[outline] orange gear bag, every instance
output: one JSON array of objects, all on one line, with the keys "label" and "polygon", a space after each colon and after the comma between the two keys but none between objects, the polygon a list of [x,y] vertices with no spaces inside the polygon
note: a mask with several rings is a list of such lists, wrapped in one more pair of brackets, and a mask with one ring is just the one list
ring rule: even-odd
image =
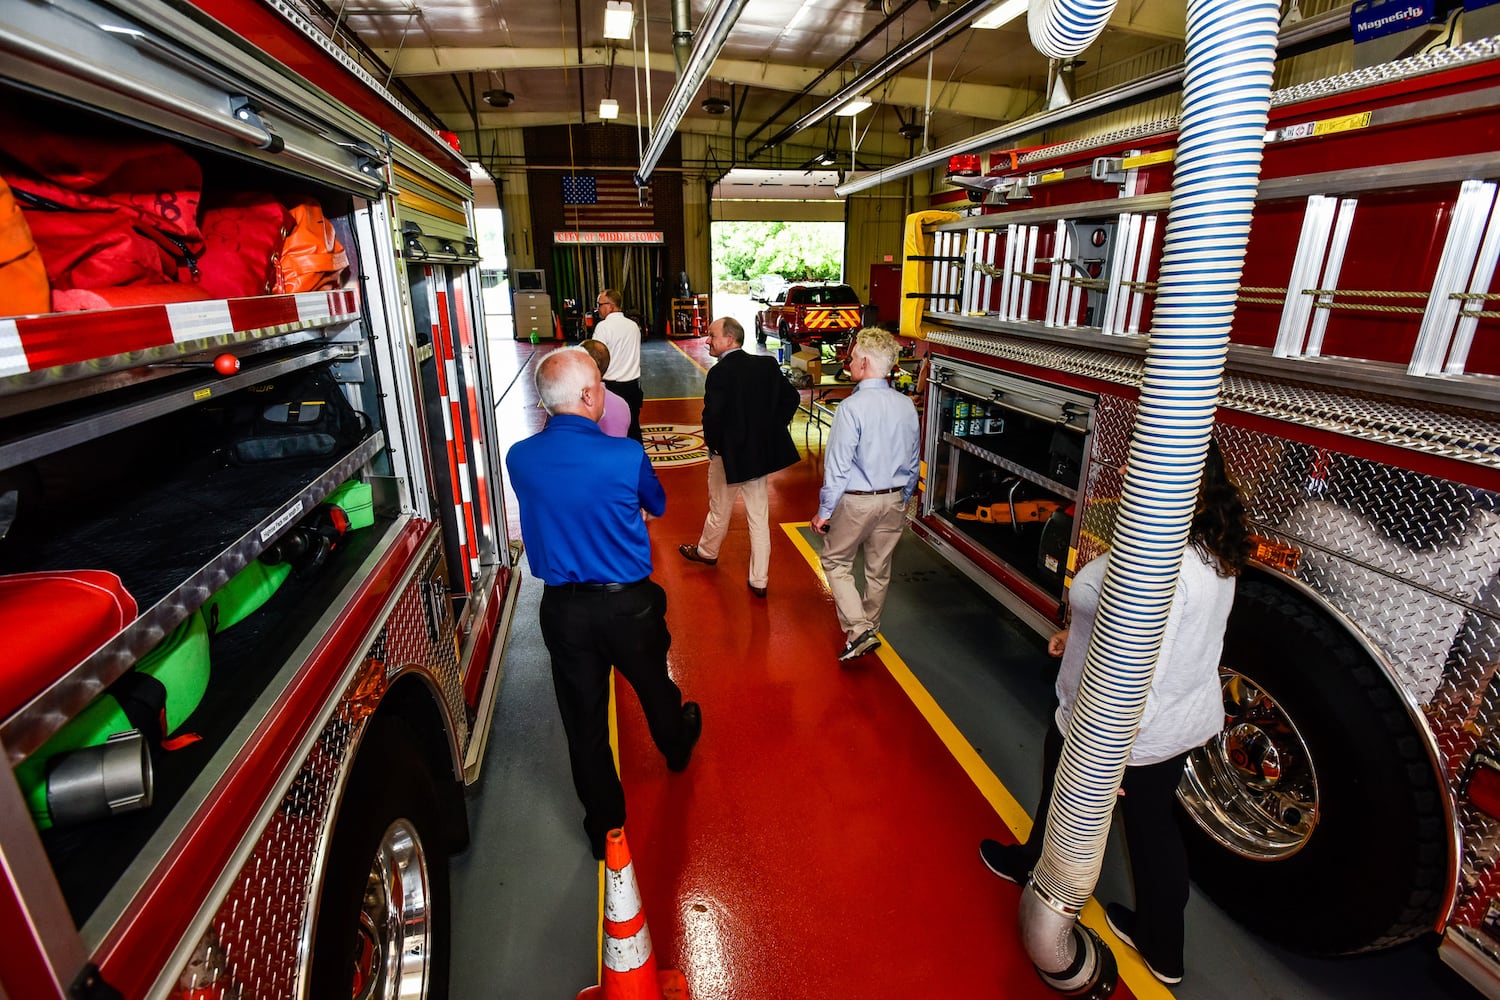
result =
[{"label": "orange gear bag", "polygon": [[29,226],[8,185],[0,178],[0,315],[21,315],[46,312],[50,310],[50,290],[44,262],[34,240]]},{"label": "orange gear bag", "polygon": [[342,286],[349,267],[349,258],[337,237],[333,225],[325,216],[321,205],[316,199],[305,198],[290,207],[293,227],[283,243],[277,267],[278,291],[284,294],[336,289]]}]

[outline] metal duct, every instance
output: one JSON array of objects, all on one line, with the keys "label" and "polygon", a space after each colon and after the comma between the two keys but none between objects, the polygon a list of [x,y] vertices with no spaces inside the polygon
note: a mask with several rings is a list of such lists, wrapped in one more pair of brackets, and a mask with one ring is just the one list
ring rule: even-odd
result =
[{"label": "metal duct", "polygon": [[693,98],[706,77],[747,0],[716,0],[715,4],[704,16],[685,67],[668,97],[648,143],[635,178],[637,187],[644,187]]},{"label": "metal duct", "polygon": [[689,57],[694,36],[691,21],[691,0],[672,0],[672,35],[674,52],[678,73],[682,73]]}]

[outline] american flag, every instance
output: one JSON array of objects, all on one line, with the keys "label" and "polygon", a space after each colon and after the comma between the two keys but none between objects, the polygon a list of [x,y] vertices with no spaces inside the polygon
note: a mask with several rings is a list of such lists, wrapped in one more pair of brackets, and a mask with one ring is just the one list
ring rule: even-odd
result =
[{"label": "american flag", "polygon": [[637,189],[630,174],[622,172],[614,175],[595,176],[565,175],[562,179],[562,194],[568,225],[582,229],[653,229],[655,224],[654,211],[650,203],[648,187],[646,205],[639,204]]}]

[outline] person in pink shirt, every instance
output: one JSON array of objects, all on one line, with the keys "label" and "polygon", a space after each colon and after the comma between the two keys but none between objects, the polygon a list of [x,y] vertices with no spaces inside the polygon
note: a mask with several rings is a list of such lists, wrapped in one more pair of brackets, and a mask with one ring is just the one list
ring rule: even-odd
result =
[{"label": "person in pink shirt", "polygon": [[[598,422],[601,429],[609,436],[620,437],[627,436],[631,420],[629,405],[623,398],[606,387],[604,411]],[[601,341],[590,339],[583,341],[580,345],[596,363],[602,376],[609,366],[610,360],[609,348]]]}]

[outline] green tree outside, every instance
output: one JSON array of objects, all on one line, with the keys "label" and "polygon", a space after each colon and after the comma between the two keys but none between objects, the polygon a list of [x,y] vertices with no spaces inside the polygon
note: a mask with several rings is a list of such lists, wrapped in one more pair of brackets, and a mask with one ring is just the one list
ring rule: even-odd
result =
[{"label": "green tree outside", "polygon": [[752,280],[766,274],[779,275],[789,280],[839,281],[842,275],[844,225],[837,222],[715,222],[712,228],[712,262],[716,280]]}]

